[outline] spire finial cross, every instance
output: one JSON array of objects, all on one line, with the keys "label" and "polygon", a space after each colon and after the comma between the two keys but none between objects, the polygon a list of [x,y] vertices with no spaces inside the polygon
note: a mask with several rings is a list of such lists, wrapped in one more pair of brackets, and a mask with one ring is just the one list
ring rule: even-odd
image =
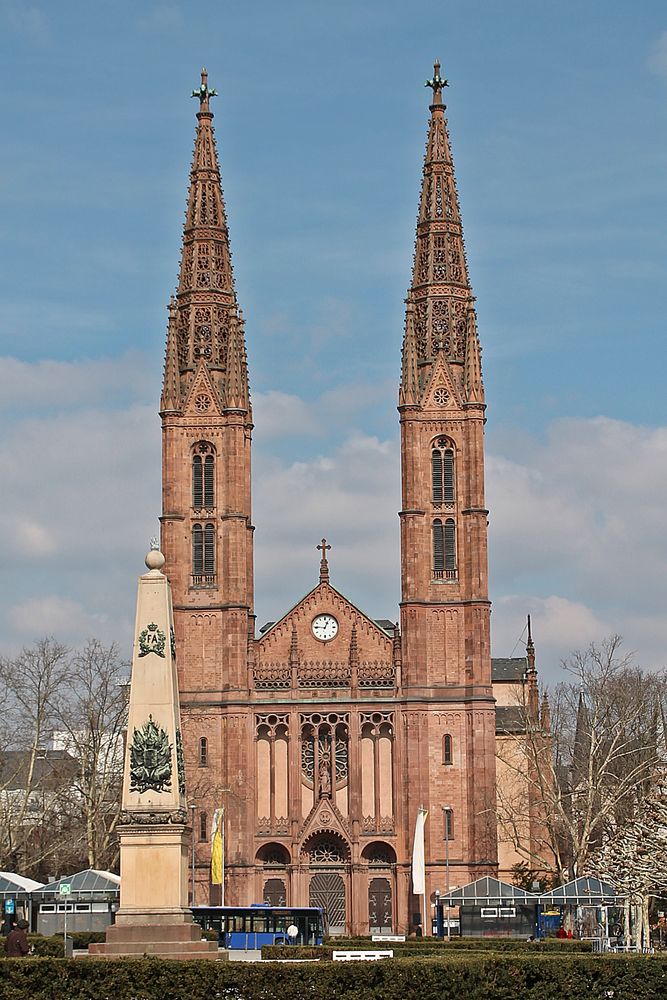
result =
[{"label": "spire finial cross", "polygon": [[201,83],[199,89],[191,91],[191,97],[197,97],[200,102],[200,111],[209,111],[209,98],[217,96],[217,90],[208,88],[208,75],[207,71],[204,67],[201,72]]},{"label": "spire finial cross", "polygon": [[329,543],[328,545],[326,538],[322,538],[321,543],[316,546],[317,550],[322,552],[320,564],[320,583],[329,581],[329,569],[326,554],[332,547]]},{"label": "spire finial cross", "polygon": [[425,86],[430,87],[433,91],[434,96],[433,101],[434,104],[442,104],[442,89],[448,86],[448,81],[440,76],[440,63],[437,59],[434,64],[434,74],[432,79],[426,81]]}]

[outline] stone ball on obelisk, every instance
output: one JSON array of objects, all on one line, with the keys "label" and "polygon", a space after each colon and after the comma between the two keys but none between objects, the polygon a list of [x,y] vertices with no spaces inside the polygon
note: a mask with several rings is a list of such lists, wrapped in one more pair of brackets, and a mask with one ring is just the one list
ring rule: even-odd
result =
[{"label": "stone ball on obelisk", "polygon": [[155,571],[160,572],[165,564],[165,557],[159,549],[158,541],[156,537],[151,538],[150,549],[145,558],[145,564],[149,571]]}]

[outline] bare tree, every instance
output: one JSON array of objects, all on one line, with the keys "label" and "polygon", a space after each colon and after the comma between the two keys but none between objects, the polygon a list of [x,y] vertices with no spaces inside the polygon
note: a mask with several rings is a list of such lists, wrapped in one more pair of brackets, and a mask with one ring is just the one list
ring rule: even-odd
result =
[{"label": "bare tree", "polygon": [[[499,790],[499,818],[519,853],[533,866],[551,869],[561,881],[582,873],[591,854],[634,816],[649,789],[660,760],[656,729],[657,711],[665,689],[665,676],[645,673],[633,665],[631,656],[622,654],[620,637],[612,636],[581,651],[574,652],[562,666],[576,680],[559,684],[554,691],[549,728],[524,704],[522,729],[504,744],[503,766],[517,777]],[[528,825],[532,836],[524,836]]]},{"label": "bare tree", "polygon": [[58,729],[54,740],[77,761],[77,771],[73,784],[81,810],[82,836],[88,865],[94,868],[115,866],[118,856],[116,829],[119,816],[123,770],[123,750],[127,716],[127,686],[130,664],[121,660],[116,645],[106,646],[92,638],[81,651],[77,651],[70,657],[66,675],[53,700],[54,715]]},{"label": "bare tree", "polygon": [[45,761],[45,745],[53,726],[53,699],[66,673],[67,648],[50,637],[22,649],[14,658],[0,658],[0,674],[6,721],[0,773],[0,824],[0,848],[5,861],[11,867],[32,871],[52,848],[41,835],[45,822],[53,818],[51,812],[57,792],[57,782],[52,781],[52,761]]}]

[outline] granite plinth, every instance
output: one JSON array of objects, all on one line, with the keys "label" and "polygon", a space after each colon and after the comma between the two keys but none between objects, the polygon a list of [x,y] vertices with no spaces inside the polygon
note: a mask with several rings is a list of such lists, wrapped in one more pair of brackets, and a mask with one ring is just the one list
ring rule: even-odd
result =
[{"label": "granite plinth", "polygon": [[129,924],[113,925],[107,929],[105,943],[92,943],[89,947],[89,956],[99,958],[112,958],[148,955],[181,960],[195,959],[216,960],[220,957],[216,941],[201,940],[201,930],[199,926],[191,922],[174,924]]}]

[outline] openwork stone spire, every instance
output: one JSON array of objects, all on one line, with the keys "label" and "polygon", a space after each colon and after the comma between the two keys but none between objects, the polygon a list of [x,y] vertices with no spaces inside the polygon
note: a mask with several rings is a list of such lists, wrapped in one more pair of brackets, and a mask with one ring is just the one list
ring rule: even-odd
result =
[{"label": "openwork stone spire", "polygon": [[[440,64],[435,62],[433,78],[425,83],[433,92],[417,225],[413,278],[408,300],[412,316],[406,324],[406,340],[404,346],[404,362],[414,351],[419,369],[421,389],[426,384],[433,360],[441,354],[450,365],[467,367],[465,378],[459,368],[457,377],[465,400],[482,402],[483,394],[478,344],[468,351],[469,336],[476,340],[475,319],[470,317],[473,301],[467,270],[460,213],[442,92],[447,83],[440,75]],[[411,362],[403,366],[402,393],[408,399],[414,390],[408,383],[414,378]],[[414,347],[407,348],[407,338],[414,338]]]},{"label": "openwork stone spire", "polygon": [[[242,327],[237,326],[238,310],[234,286],[228,230],[209,100],[217,93],[208,87],[207,70],[202,70],[200,87],[191,94],[199,100],[198,120],[187,205],[173,335],[171,319],[169,337],[175,341],[179,379],[179,400],[175,400],[173,390],[169,388],[168,409],[177,409],[185,398],[198,368],[204,364],[223,408],[249,408],[247,370]],[[163,408],[166,401],[168,372],[165,368],[165,384],[163,392]],[[172,347],[168,343],[167,365],[171,364]],[[233,386],[229,385],[230,370],[233,374]]]}]

